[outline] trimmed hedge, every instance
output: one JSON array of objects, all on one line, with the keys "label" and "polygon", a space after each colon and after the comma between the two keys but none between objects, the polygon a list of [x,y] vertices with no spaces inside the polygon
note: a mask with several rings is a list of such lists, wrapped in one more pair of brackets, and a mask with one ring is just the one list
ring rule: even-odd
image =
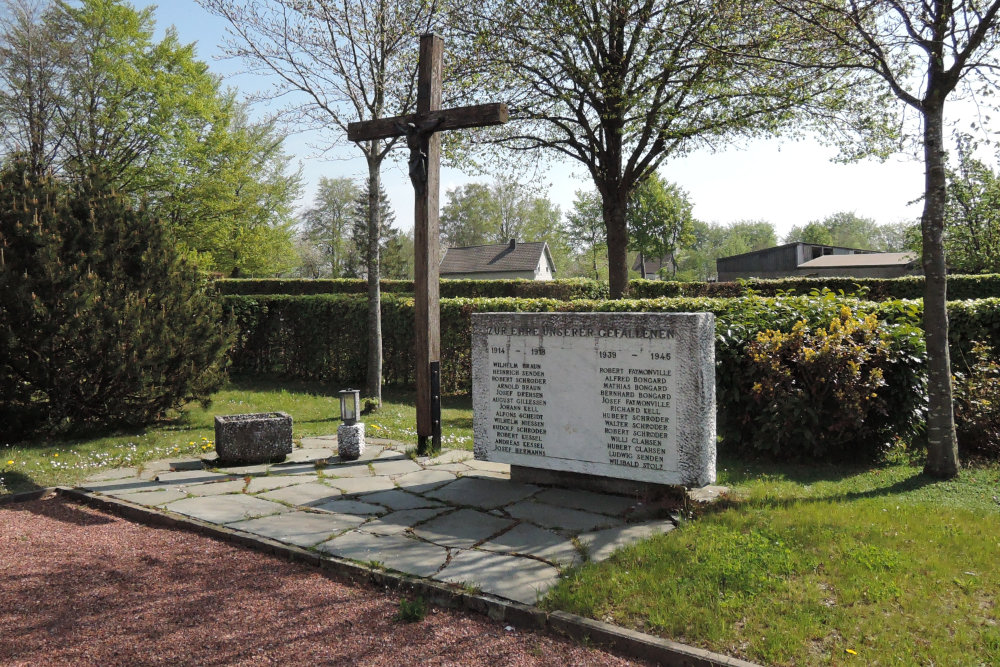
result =
[{"label": "trimmed hedge", "polygon": [[[222,301],[239,328],[239,340],[230,353],[233,373],[359,384],[365,377],[367,305],[364,295],[264,295],[244,296],[228,295]],[[848,303],[857,313],[875,313],[882,321],[920,325],[922,305],[914,300],[872,302],[827,295],[822,300],[815,297],[675,298],[612,301],[502,298],[490,299],[442,298],[441,305],[442,388],[450,393],[471,391],[471,313],[484,312],[714,312],[721,337],[740,335],[741,340],[767,328],[788,332],[793,324],[804,317],[812,323],[825,317],[815,304]],[[413,381],[412,358],[413,297],[386,294],[382,305],[385,384],[410,387]],[[1000,348],[1000,299],[996,298],[948,303],[953,358],[958,364],[977,339]]]},{"label": "trimmed hedge", "polygon": [[[735,298],[755,294],[762,296],[807,295],[823,289],[876,301],[923,298],[923,277],[908,277],[889,279],[828,277],[824,278],[791,278],[771,280],[756,279],[744,281],[719,283],[634,280],[630,282],[630,296],[634,299],[673,297]],[[607,283],[584,279],[564,279],[549,281],[510,280],[441,280],[440,287],[441,298],[546,298],[567,300],[608,298]],[[224,295],[278,294],[295,295],[328,294],[363,294],[367,292],[367,282],[361,279],[220,279],[215,282],[217,290]],[[952,301],[1000,297],[1000,274],[982,275],[953,275],[948,277],[948,297]],[[382,280],[382,292],[388,294],[413,294],[413,281],[397,280]]]},{"label": "trimmed hedge", "polygon": [[[660,281],[636,280],[630,282],[630,295],[634,298],[689,297],[739,297],[754,293],[762,296],[805,295],[825,289],[846,295],[855,295],[869,300],[880,301],[899,299],[919,299],[923,297],[924,281],[922,275],[889,279],[834,277],[813,278],[755,279],[734,282],[708,283],[701,282],[687,283]],[[1000,297],[1000,274],[948,276],[948,299],[955,301]]]},{"label": "trimmed hedge", "polygon": [[[607,283],[584,279],[573,279],[546,281],[514,280],[444,280],[440,281],[440,297],[445,298],[463,297],[470,298],[550,298],[564,300],[587,299],[602,299],[608,296]],[[221,295],[276,295],[367,294],[367,281],[360,279],[220,279],[214,284]],[[382,292],[386,294],[414,294],[414,282],[406,280],[381,280]]]},{"label": "trimmed hedge", "polygon": [[[911,437],[920,429],[926,393],[923,380],[924,355],[921,331],[922,303],[918,300],[868,301],[826,293],[809,296],[718,298],[693,298],[687,297],[614,301],[500,298],[486,299],[450,298],[441,299],[441,380],[444,393],[471,392],[471,313],[485,312],[713,312],[717,319],[716,365],[717,376],[718,432],[728,447],[788,458],[805,456],[807,449],[772,451],[753,441],[754,425],[748,423],[766,412],[752,402],[751,390],[761,371],[753,366],[746,351],[759,332],[770,330],[789,332],[800,321],[810,328],[826,327],[847,309],[859,318],[872,313],[894,341],[892,358],[883,365],[886,375],[886,414],[893,419],[890,436]],[[233,373],[328,382],[337,386],[362,385],[365,379],[367,302],[363,295],[229,295],[222,300],[241,333],[230,354]],[[382,303],[385,384],[412,388],[413,297],[387,294]],[[1000,350],[1000,298],[948,303],[953,361],[957,369],[969,355],[974,341],[980,340]],[[829,451],[831,457],[850,455],[877,457],[890,444],[885,440],[864,442],[862,450]]]}]

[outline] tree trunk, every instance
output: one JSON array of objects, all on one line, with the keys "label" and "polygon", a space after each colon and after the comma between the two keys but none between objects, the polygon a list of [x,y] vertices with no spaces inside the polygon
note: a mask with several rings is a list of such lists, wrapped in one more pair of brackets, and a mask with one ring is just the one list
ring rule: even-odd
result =
[{"label": "tree trunk", "polygon": [[627,196],[623,193],[621,188],[617,186],[607,189],[603,197],[603,215],[607,233],[609,269],[609,286],[610,298],[617,299],[626,297],[628,288],[628,273],[627,258],[628,236],[626,217]]},{"label": "tree trunk", "polygon": [[[380,279],[380,251],[379,247],[381,226],[381,213],[379,203],[380,181],[380,167],[381,159],[369,156],[368,163],[369,174],[368,181],[368,239],[367,262],[368,312],[368,347],[366,388],[365,395],[376,400],[378,407],[382,407],[382,395],[381,391],[383,358],[382,349]],[[371,150],[368,155],[374,155],[377,151]]]},{"label": "tree trunk", "polygon": [[954,420],[948,333],[946,266],[943,244],[944,211],[946,202],[946,178],[943,136],[943,103],[929,103],[923,109],[924,133],[925,186],[924,208],[921,220],[925,282],[923,318],[928,359],[928,388],[929,410],[927,425],[927,459],[924,472],[939,479],[957,476],[959,465],[957,442]]}]

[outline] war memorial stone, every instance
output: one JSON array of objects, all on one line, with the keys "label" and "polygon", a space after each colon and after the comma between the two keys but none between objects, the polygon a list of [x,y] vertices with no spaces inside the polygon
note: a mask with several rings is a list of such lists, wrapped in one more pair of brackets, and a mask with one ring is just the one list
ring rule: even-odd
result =
[{"label": "war memorial stone", "polygon": [[701,487],[715,482],[716,441],[715,416],[714,317],[711,313],[489,313],[472,315],[473,398],[475,458],[511,464],[512,480],[518,470],[560,471],[585,477],[612,478],[656,485]]}]

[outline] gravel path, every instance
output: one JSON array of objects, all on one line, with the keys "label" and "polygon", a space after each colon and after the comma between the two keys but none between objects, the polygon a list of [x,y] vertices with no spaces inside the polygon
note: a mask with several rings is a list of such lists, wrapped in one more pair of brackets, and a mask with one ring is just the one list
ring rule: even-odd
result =
[{"label": "gravel path", "polygon": [[402,665],[627,665],[636,663],[545,635],[508,629],[482,616],[434,608],[421,623],[396,622],[399,598],[368,587],[347,586],[331,580],[306,565],[291,563],[184,531],[142,526],[57,497],[0,506],[0,665],[269,664]]}]

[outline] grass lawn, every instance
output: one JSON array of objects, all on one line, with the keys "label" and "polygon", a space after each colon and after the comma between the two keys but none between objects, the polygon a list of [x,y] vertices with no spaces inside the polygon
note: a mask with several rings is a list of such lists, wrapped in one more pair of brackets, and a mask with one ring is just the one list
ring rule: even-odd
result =
[{"label": "grass lawn", "polygon": [[[968,468],[955,480],[939,483],[922,475],[920,462],[903,456],[874,470],[834,466],[749,465],[721,459],[718,482],[732,487],[731,496],[682,524],[679,530],[620,551],[607,561],[574,569],[545,599],[548,609],[562,609],[768,664],[935,664],[958,665],[1000,664],[1000,610],[996,607],[1000,576],[1000,466]],[[340,418],[337,393],[314,385],[235,383],[218,393],[208,410],[192,405],[174,420],[145,430],[80,440],[7,444],[0,455],[0,494],[71,482],[103,469],[169,456],[192,455],[211,449],[214,415],[281,410],[293,415],[294,437],[335,433]],[[413,393],[386,392],[383,410],[365,419],[368,435],[415,443]],[[445,400],[442,423],[445,447],[472,448],[471,401],[465,398]]]},{"label": "grass lawn", "polygon": [[[317,384],[235,381],[216,394],[207,409],[194,403],[170,420],[144,429],[69,440],[46,440],[27,443],[0,443],[0,494],[33,490],[41,487],[70,484],[102,469],[126,466],[141,466],[143,462],[168,457],[199,455],[214,448],[214,415],[260,412],[284,411],[293,417],[293,438],[335,434],[340,421],[339,400],[336,391]],[[414,393],[386,391],[383,396],[383,408],[378,413],[363,418],[368,436],[387,438],[416,445]],[[472,449],[471,397],[450,398],[445,396],[442,400],[442,439],[444,447]]]},{"label": "grass lawn", "polygon": [[936,483],[905,459],[874,470],[853,470],[842,467],[748,466],[726,462],[720,465],[719,481],[732,487],[731,497],[683,524],[679,530],[620,551],[608,561],[582,566],[548,595],[546,605],[767,664],[905,664],[971,665],[1000,664],[1000,614],[995,597],[1000,588],[1000,467],[965,469],[957,480]]}]

